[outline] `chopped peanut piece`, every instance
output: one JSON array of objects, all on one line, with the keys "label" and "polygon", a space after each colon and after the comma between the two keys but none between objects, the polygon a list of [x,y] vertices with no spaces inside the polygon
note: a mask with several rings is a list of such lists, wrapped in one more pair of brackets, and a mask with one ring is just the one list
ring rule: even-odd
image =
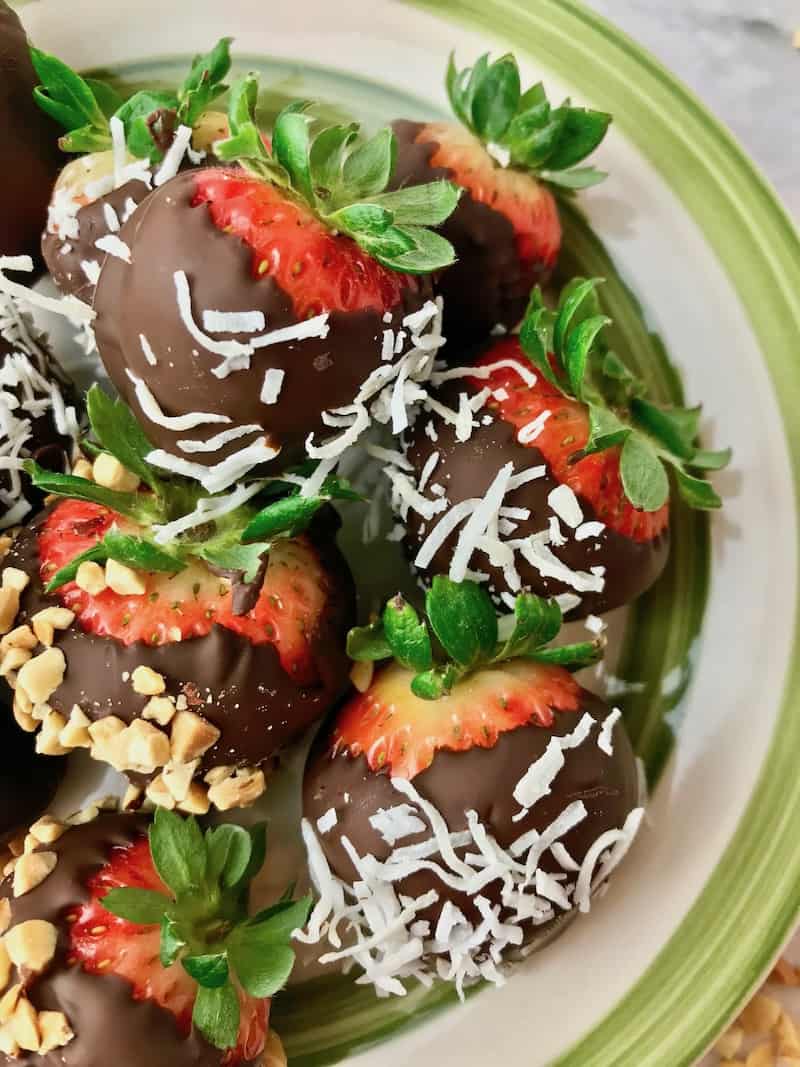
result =
[{"label": "chopped peanut piece", "polygon": [[155,722],[162,726],[166,726],[170,723],[176,712],[176,708],[175,703],[171,697],[165,696],[153,696],[147,703],[142,712],[142,717],[146,720],[150,720]]},{"label": "chopped peanut piece", "polygon": [[26,853],[30,853],[36,851],[39,846],[39,842],[34,838],[32,834],[28,833],[25,838],[23,852]]},{"label": "chopped peanut piece", "polygon": [[99,806],[95,803],[87,806],[71,816],[67,820],[69,826],[73,827],[88,824],[98,817],[100,810]]},{"label": "chopped peanut piece", "polygon": [[176,714],[172,722],[171,736],[173,760],[178,763],[187,763],[202,756],[216,743],[220,736],[220,730],[192,711],[181,711]]},{"label": "chopped peanut piece", "polygon": [[14,567],[7,567],[3,572],[0,581],[1,588],[10,588],[20,593],[26,589],[30,582],[30,577],[25,572],[18,568]]},{"label": "chopped peanut piece", "polygon": [[52,606],[41,610],[32,617],[31,622],[33,630],[39,641],[46,646],[52,645],[55,631],[65,630],[73,623],[75,616],[74,612],[62,607]]},{"label": "chopped peanut piece", "polygon": [[22,984],[16,984],[8,990],[0,1000],[0,1024],[5,1025],[14,1013],[22,991]]},{"label": "chopped peanut piece", "polygon": [[78,705],[73,705],[69,718],[59,737],[60,744],[69,750],[77,748],[90,748],[93,742],[89,730],[91,721]]},{"label": "chopped peanut piece", "polygon": [[0,1051],[11,1058],[17,1059],[21,1050],[19,1046],[13,1038],[7,1028],[4,1026],[0,1028]]},{"label": "chopped peanut piece", "polygon": [[184,764],[178,764],[171,761],[166,764],[162,776],[163,780],[176,802],[180,804],[186,798],[191,783],[199,765],[199,760],[195,760],[190,763]]},{"label": "chopped peanut piece", "polygon": [[0,633],[7,634],[13,627],[19,611],[19,592],[11,586],[4,586],[0,590]]},{"label": "chopped peanut piece", "polygon": [[9,899],[3,898],[0,902],[0,935],[4,934],[10,925],[11,915],[11,909]]},{"label": "chopped peanut piece", "polygon": [[11,978],[11,959],[5,945],[4,941],[0,940],[0,992],[5,991]]},{"label": "chopped peanut piece", "polygon": [[252,804],[265,792],[266,783],[263,771],[241,768],[232,777],[225,779],[222,783],[210,787],[208,796],[211,802],[218,810],[225,811],[240,807],[246,807]]},{"label": "chopped peanut piece", "polygon": [[9,1031],[22,1050],[38,1052],[40,1044],[40,1037],[38,1027],[37,1014],[33,1006],[26,997],[21,996],[13,1014],[9,1020],[8,1025]]},{"label": "chopped peanut piece", "polygon": [[745,1034],[752,1035],[769,1033],[777,1023],[782,1013],[782,1007],[778,1001],[763,994],[759,994],[745,1007],[740,1016],[738,1022]]},{"label": "chopped peanut piece", "polygon": [[17,679],[17,684],[35,704],[46,702],[62,683],[66,667],[66,662],[63,652],[58,648],[48,648],[43,652],[31,659],[20,669]]},{"label": "chopped peanut piece", "polygon": [[5,635],[0,641],[0,654],[4,655],[10,648],[22,648],[32,651],[36,647],[38,640],[29,625],[25,624],[16,627]]},{"label": "chopped peanut piece", "polygon": [[12,856],[19,857],[24,853],[24,845],[25,835],[21,834],[11,839],[8,843],[8,849]]},{"label": "chopped peanut piece", "polygon": [[57,861],[56,853],[44,851],[22,855],[17,859],[14,869],[13,894],[16,899],[33,890],[47,878],[55,868]]},{"label": "chopped peanut piece", "polygon": [[7,677],[12,671],[16,671],[32,658],[32,654],[29,650],[19,647],[11,647],[5,654],[0,662],[0,677]]},{"label": "chopped peanut piece", "polygon": [[106,562],[105,574],[106,584],[114,592],[120,595],[143,595],[146,591],[146,583],[138,572],[115,560],[111,559]]},{"label": "chopped peanut piece", "polygon": [[204,777],[204,781],[210,785],[217,785],[229,778],[234,772],[234,766],[221,765],[211,769]]},{"label": "chopped peanut piece", "polygon": [[36,739],[36,752],[42,755],[53,756],[65,755],[70,751],[60,743],[60,737],[67,724],[67,720],[58,712],[50,710],[43,720],[41,729]]},{"label": "chopped peanut piece", "polygon": [[148,785],[146,792],[146,797],[157,807],[161,807],[170,810],[174,809],[176,805],[173,797],[166,785],[161,774]]},{"label": "chopped peanut piece", "polygon": [[135,492],[140,483],[140,479],[126,468],[113,456],[108,453],[102,453],[95,459],[92,469],[93,479],[99,485],[105,488],[121,492]]},{"label": "chopped peanut piece", "polygon": [[54,957],[59,933],[54,925],[42,920],[30,920],[18,924],[10,929],[4,938],[5,946],[12,961],[19,971],[25,970],[38,974],[45,970]]},{"label": "chopped peanut piece", "polygon": [[744,1038],[744,1031],[739,1027],[733,1027],[721,1036],[714,1047],[722,1059],[732,1059],[739,1051],[742,1045]]},{"label": "chopped peanut piece", "polygon": [[786,958],[781,958],[776,964],[771,976],[772,980],[784,985],[795,987],[800,985],[800,973]]},{"label": "chopped peanut piece", "polygon": [[192,782],[185,797],[177,805],[180,811],[186,814],[199,815],[206,815],[210,809],[210,802],[207,791],[200,783]]},{"label": "chopped peanut piece", "polygon": [[91,746],[90,753],[93,759],[107,763],[119,770],[123,770],[122,737],[127,729],[124,722],[115,716],[108,716],[91,724],[87,729],[91,739]]},{"label": "chopped peanut piece", "polygon": [[13,544],[13,537],[8,534],[0,535],[0,559],[2,559],[10,550]]},{"label": "chopped peanut piece", "polygon": [[170,740],[158,727],[140,719],[134,721],[119,739],[127,769],[143,774],[151,774],[158,768],[165,766],[170,761]]},{"label": "chopped peanut piece", "polygon": [[13,705],[13,711],[14,719],[22,730],[28,733],[35,733],[39,726],[38,722],[28,712],[24,711],[20,703],[17,699],[17,694],[15,694]]},{"label": "chopped peanut piece", "polygon": [[94,596],[98,595],[106,589],[106,574],[104,568],[95,561],[85,561],[78,566],[75,581],[77,586],[84,591]]},{"label": "chopped peanut piece", "polygon": [[144,665],[140,665],[132,672],[131,681],[134,692],[141,695],[153,696],[157,696],[163,693],[166,688],[166,683],[164,677],[159,673]]},{"label": "chopped peanut piece", "polygon": [[745,1063],[746,1067],[774,1067],[774,1057],[771,1042],[764,1042],[752,1050],[747,1057]]},{"label": "chopped peanut piece", "polygon": [[38,1013],[38,1022],[41,1039],[39,1053],[44,1056],[51,1051],[65,1046],[74,1038],[74,1034],[65,1015],[61,1012],[49,1011],[43,1011]]},{"label": "chopped peanut piece", "polygon": [[93,480],[93,465],[86,459],[80,456],[76,461],[72,469],[73,476],[82,478],[89,481]]}]

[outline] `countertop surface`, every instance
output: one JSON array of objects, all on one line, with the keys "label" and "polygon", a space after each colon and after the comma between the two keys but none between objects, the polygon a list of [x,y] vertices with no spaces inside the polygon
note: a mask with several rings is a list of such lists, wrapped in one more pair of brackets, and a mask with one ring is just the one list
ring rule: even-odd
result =
[{"label": "countertop surface", "polygon": [[793,36],[800,28],[800,0],[584,0],[589,5],[645,46],[697,93],[715,115],[725,122],[775,185],[793,217],[800,221],[800,51],[793,46]]}]

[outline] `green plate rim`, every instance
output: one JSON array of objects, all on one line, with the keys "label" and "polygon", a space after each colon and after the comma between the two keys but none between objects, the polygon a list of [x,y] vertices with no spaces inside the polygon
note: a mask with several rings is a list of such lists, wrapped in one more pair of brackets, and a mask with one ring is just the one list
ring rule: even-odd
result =
[{"label": "green plate rim", "polygon": [[[616,125],[658,171],[695,220],[735,290],[758,340],[778,401],[797,494],[800,483],[800,420],[792,419],[800,404],[800,368],[794,352],[800,331],[800,236],[769,183],[730,133],[678,79],[622,31],[574,0],[405,0],[412,5],[514,44],[514,50],[541,62],[589,99],[613,112]],[[793,755],[800,744],[800,636],[796,603],[792,648],[782,704],[771,745],[745,813],[723,857],[686,918],[639,982],[589,1034],[553,1063],[559,1067],[688,1067],[702,1055],[768,970],[800,915],[800,857],[794,828],[800,815],[800,786]]]}]

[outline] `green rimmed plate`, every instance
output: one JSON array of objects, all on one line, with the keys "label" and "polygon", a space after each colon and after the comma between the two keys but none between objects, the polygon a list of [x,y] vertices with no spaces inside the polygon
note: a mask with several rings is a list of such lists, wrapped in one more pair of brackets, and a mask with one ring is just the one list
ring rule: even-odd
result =
[{"label": "green rimmed plate", "polygon": [[[724,519],[713,524],[710,576],[705,525],[680,515],[670,576],[628,617],[619,674],[629,722],[653,776],[663,767],[673,729],[681,722],[680,742],[655,791],[651,826],[608,896],[555,946],[537,957],[502,991],[476,995],[465,1008],[434,1012],[448,999],[441,991],[386,1005],[338,980],[296,987],[275,1004],[275,1019],[296,1066],[332,1062],[390,1035],[394,1039],[358,1056],[365,1067],[407,1064],[413,1056],[422,1067],[504,1060],[511,1067],[555,1062],[566,1067],[606,1064],[675,1067],[694,1061],[766,968],[800,908],[800,857],[793,849],[793,831],[800,803],[792,762],[800,725],[793,703],[796,583],[795,475],[800,444],[791,419],[800,399],[800,376],[793,358],[800,321],[800,245],[768,189],[727,136],[681,87],[622,36],[572,2],[492,0],[405,5],[351,0],[344,6],[309,0],[301,8],[282,0],[258,7],[249,0],[229,0],[223,11],[205,0],[141,1],[129,10],[97,0],[82,0],[79,20],[57,0],[42,0],[24,12],[38,42],[80,66],[112,65],[135,80],[141,58],[191,53],[223,33],[236,34],[240,51],[264,68],[273,89],[293,95],[305,86],[369,120],[436,113],[443,105],[440,70],[451,46],[468,58],[487,47],[514,48],[532,74],[616,115],[617,123],[601,157],[614,179],[582,200],[600,245],[578,215],[568,217],[568,259],[582,270],[610,274],[607,297],[627,349],[665,398],[677,388],[657,338],[683,372],[689,397],[703,397],[716,440],[736,445],[736,470],[721,486],[731,495]],[[154,67],[169,78],[170,62]]]}]

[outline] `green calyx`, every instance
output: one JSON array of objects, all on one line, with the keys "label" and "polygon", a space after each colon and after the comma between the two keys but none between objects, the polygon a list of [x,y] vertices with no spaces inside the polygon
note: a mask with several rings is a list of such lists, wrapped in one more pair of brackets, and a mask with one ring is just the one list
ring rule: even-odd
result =
[{"label": "green calyx", "polygon": [[292,933],[304,925],[311,909],[311,896],[292,901],[290,891],[279,903],[249,917],[249,885],[263,866],[266,853],[266,824],[259,824],[249,829],[236,825],[220,825],[203,833],[194,817],[185,818],[164,809],[157,809],[149,833],[150,854],[155,868],[168,893],[135,888],[121,888],[110,891],[102,900],[103,908],[132,924],[161,927],[161,964],[166,968],[179,963],[199,987],[193,1011],[193,1023],[214,1047],[228,1050],[237,1046],[240,1023],[239,990],[257,999],[272,997],[284,986],[294,965],[295,954],[291,946]]},{"label": "green calyx", "polygon": [[650,513],[659,510],[669,499],[669,471],[673,476],[680,495],[693,509],[718,509],[722,502],[710,484],[695,472],[723,469],[731,460],[731,450],[705,451],[697,443],[702,408],[662,408],[647,398],[644,383],[632,374],[606,343],[602,332],[611,322],[601,311],[596,289],[603,279],[574,278],[561,292],[556,311],[545,307],[540,290],[534,289],[520,332],[521,347],[538,372],[564,395],[587,405],[591,432],[586,446],[575,458],[621,446],[620,471],[624,493],[633,507]]},{"label": "green calyx", "polygon": [[[87,407],[92,437],[81,445],[88,455],[110,454],[141,481],[140,487],[132,493],[108,489],[88,479],[44,470],[32,459],[23,464],[34,485],[47,494],[100,504],[135,522],[141,529],[135,536],[113,528],[98,543],[57,572],[47,584],[49,593],[74,580],[81,563],[88,561],[105,562],[110,558],[142,572],[180,573],[192,556],[224,571],[239,572],[245,582],[254,581],[274,539],[298,536],[309,526],[319,509],[332,500],[361,500],[345,479],[329,475],[313,496],[301,496],[301,486],[281,477],[258,479],[261,488],[251,500],[216,519],[191,528],[163,542],[157,529],[193,513],[201,500],[212,502],[226,498],[224,493],[209,495],[198,482],[182,477],[161,478],[148,463],[147,456],[154,450],[129,408],[120,399],[113,400],[96,384],[87,394]],[[311,461],[286,473],[308,478],[316,464]]]},{"label": "green calyx", "polygon": [[446,85],[452,108],[458,119],[486,144],[496,146],[506,152],[511,166],[532,172],[541,179],[568,190],[576,190],[596,184],[607,176],[591,166],[577,167],[602,141],[612,120],[607,113],[572,106],[568,99],[557,109],[551,105],[542,84],[538,83],[523,93],[517,61],[510,53],[490,63],[489,53],[481,56],[474,66],[458,70],[452,53],[447,72]]},{"label": "green calyx", "polygon": [[471,581],[455,582],[442,575],[435,577],[425,599],[425,611],[423,616],[400,594],[388,601],[381,617],[370,625],[353,629],[348,636],[347,653],[355,661],[377,661],[393,659],[406,669],[415,672],[410,688],[420,699],[435,700],[449,693],[456,684],[472,673],[515,659],[524,658],[557,665],[574,671],[595,663],[603,656],[604,642],[600,639],[555,648],[547,647],[560,632],[562,621],[561,609],[555,600],[545,600],[529,593],[516,596],[513,625],[510,632],[501,639],[499,623],[491,598],[482,586]]},{"label": "green calyx", "polygon": [[360,138],[358,124],[330,126],[312,134],[311,102],[295,101],[282,110],[275,121],[270,149],[265,142],[256,120],[258,77],[251,73],[232,86],[228,117],[231,136],[214,144],[214,152],[223,162],[236,162],[254,175],[287,191],[306,204],[325,225],[352,238],[364,251],[389,269],[410,274],[426,274],[452,265],[456,254],[448,241],[432,229],[445,221],[455,208],[462,190],[451,182],[442,181],[386,193],[396,162],[396,141],[391,129],[383,129],[370,139]]},{"label": "green calyx", "polygon": [[211,104],[229,88],[223,81],[231,66],[230,49],[232,38],[222,38],[209,53],[195,57],[188,75],[176,92],[144,89],[124,101],[111,87],[102,82],[82,77],[56,57],[31,47],[31,59],[41,83],[33,92],[39,107],[58,122],[67,132],[59,141],[62,150],[71,154],[109,150],[112,146],[110,120],[115,117],[123,123],[127,148],[133,156],[157,163],[163,158],[165,141],[169,141],[175,128],[180,125],[194,127]]}]

